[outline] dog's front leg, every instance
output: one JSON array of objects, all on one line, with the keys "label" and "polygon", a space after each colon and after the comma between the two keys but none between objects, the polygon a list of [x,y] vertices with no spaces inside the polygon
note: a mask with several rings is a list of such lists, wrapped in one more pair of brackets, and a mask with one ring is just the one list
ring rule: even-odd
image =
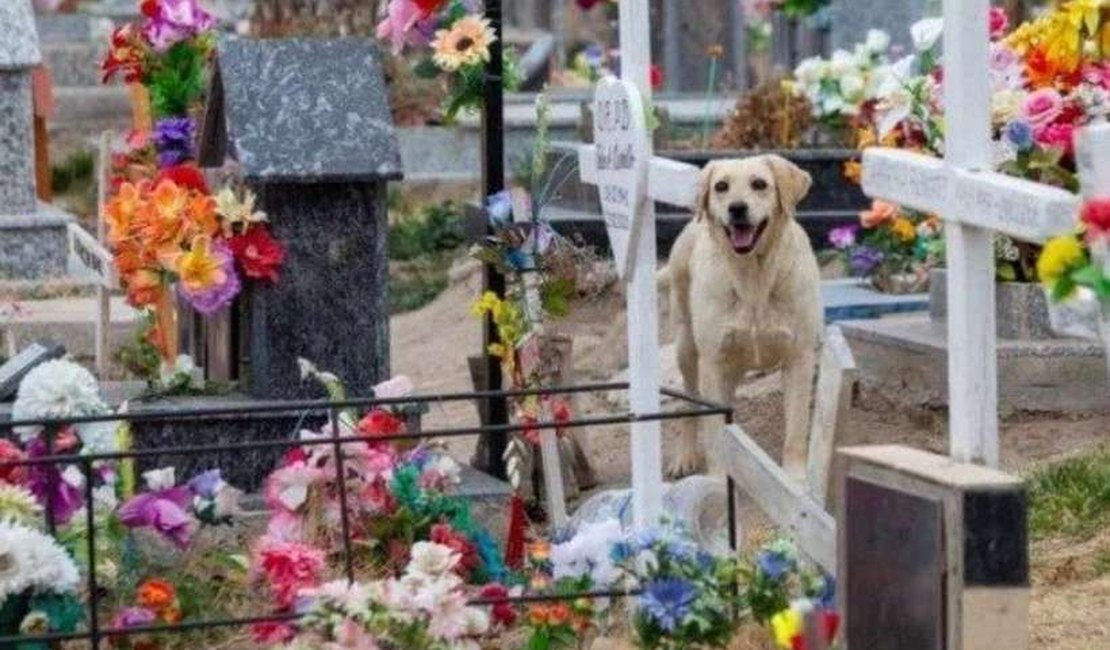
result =
[{"label": "dog's front leg", "polygon": [[785,417],[785,436],[783,454],[783,467],[788,474],[799,481],[805,481],[808,449],[808,442],[811,413],[811,405],[816,359],[815,351],[807,347],[790,360],[783,369],[783,382]]}]

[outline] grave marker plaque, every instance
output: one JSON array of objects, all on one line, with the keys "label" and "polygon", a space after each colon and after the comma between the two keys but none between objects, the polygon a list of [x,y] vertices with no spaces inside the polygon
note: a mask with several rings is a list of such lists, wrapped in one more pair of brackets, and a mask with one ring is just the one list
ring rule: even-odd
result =
[{"label": "grave marker plaque", "polygon": [[1028,591],[1029,581],[1026,498],[1021,481],[1003,472],[904,447],[883,446],[840,449],[839,569],[837,575],[842,587],[840,595],[848,647],[872,650],[1022,650],[1027,644]]}]

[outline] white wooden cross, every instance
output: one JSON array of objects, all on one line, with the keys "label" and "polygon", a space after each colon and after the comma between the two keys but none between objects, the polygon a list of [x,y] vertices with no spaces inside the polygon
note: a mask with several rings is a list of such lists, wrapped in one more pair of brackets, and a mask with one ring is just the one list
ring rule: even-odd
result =
[{"label": "white wooden cross", "polygon": [[[659,337],[654,200],[686,207],[694,206],[699,170],[694,166],[652,157],[651,137],[646,127],[645,105],[650,105],[651,83],[650,17],[648,3],[638,0],[619,0],[622,81],[604,80],[598,86],[594,113],[596,145],[581,147],[578,155],[582,182],[599,185],[607,227],[620,274],[626,283],[630,393],[630,409],[635,415],[660,412]],[[662,453],[659,421],[633,422],[630,442],[632,462],[632,500],[636,527],[656,525],[662,513]]]},{"label": "white wooden cross", "polygon": [[943,160],[899,150],[872,148],[864,152],[863,188],[867,194],[940,216],[946,220],[948,279],[948,319],[950,427],[950,453],[956,460],[997,466],[999,459],[997,402],[997,375],[993,233],[999,232],[1021,240],[1039,242],[1075,227],[1079,199],[1067,191],[993,172],[991,137],[988,0],[944,0],[944,55],[946,63],[944,85],[946,132],[945,156]]}]

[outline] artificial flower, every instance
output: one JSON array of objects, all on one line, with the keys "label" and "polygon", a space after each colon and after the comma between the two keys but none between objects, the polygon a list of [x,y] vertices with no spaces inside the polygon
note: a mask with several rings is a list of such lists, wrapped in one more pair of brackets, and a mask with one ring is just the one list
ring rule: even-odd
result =
[{"label": "artificial flower", "polygon": [[199,35],[214,28],[216,24],[215,18],[201,7],[198,0],[145,0],[140,7],[147,20],[144,29],[144,35],[154,49],[159,52],[165,52],[174,45]]},{"label": "artificial flower", "polygon": [[843,226],[833,229],[829,234],[829,241],[832,246],[839,250],[845,250],[856,244],[858,228],[855,226]]},{"label": "artificial flower", "polygon": [[300,591],[318,585],[326,565],[324,552],[301,543],[266,543],[257,552],[257,564],[266,580],[280,608],[290,608]]},{"label": "artificial flower", "polygon": [[998,40],[1004,37],[1009,29],[1009,18],[1005,9],[1000,7],[990,7],[989,23],[990,37],[993,40]]},{"label": "artificial flower", "polygon": [[1028,95],[1023,103],[1022,110],[1023,117],[1035,128],[1046,126],[1058,118],[1065,107],[1063,98],[1055,88],[1043,88]]},{"label": "artificial flower", "polygon": [[650,581],[645,585],[640,600],[641,611],[667,632],[673,632],[684,623],[691,610],[691,606],[697,597],[697,590],[691,582],[681,579],[663,579]]},{"label": "artificial flower", "polygon": [[512,628],[518,619],[518,614],[513,604],[507,601],[510,595],[509,590],[501,584],[493,583],[484,586],[479,592],[478,597],[493,602],[490,609],[491,618],[494,625],[507,629]]},{"label": "artificial flower", "polygon": [[1082,265],[1086,260],[1086,255],[1078,239],[1072,234],[1051,239],[1045,246],[1037,263],[1037,273],[1042,282],[1051,287],[1076,268]]},{"label": "artificial flower", "polygon": [[9,484],[21,484],[27,475],[26,466],[16,464],[26,459],[26,453],[11,441],[6,439],[0,439],[0,483]]},{"label": "artificial flower", "polygon": [[192,499],[192,494],[187,487],[174,485],[173,468],[144,473],[144,478],[147,482],[148,491],[131,498],[120,507],[118,514],[121,523],[130,528],[151,528],[181,549],[186,548],[191,540],[192,530],[192,521],[186,510]]},{"label": "artificial flower", "polygon": [[446,524],[440,523],[432,526],[429,535],[429,540],[454,552],[459,558],[453,569],[461,577],[465,578],[481,567],[481,560],[473,543],[463,535]]},{"label": "artificial flower", "polygon": [[267,221],[266,214],[256,209],[256,197],[252,191],[245,190],[240,194],[230,187],[224,187],[215,197],[216,211],[225,223],[225,235],[230,236],[236,232],[243,232],[249,230],[252,226]]},{"label": "artificial flower", "polygon": [[170,582],[162,579],[148,579],[139,585],[136,592],[136,602],[142,607],[147,608],[155,612],[160,612],[175,605],[177,599],[176,590]]},{"label": "artificial flower", "polygon": [[408,569],[411,574],[432,578],[437,578],[447,573],[454,571],[463,558],[451,548],[440,544],[429,542],[418,542],[412,546],[411,557],[411,562]]},{"label": "artificial flower", "polygon": [[849,259],[849,266],[853,274],[859,276],[866,276],[880,264],[881,264],[885,257],[883,252],[867,246],[861,246],[852,249]]},{"label": "artificial flower", "polygon": [[177,265],[181,280],[179,290],[193,308],[203,315],[211,315],[230,305],[241,289],[241,284],[234,267],[235,256],[227,244],[221,241],[213,241],[206,236],[195,238],[191,250],[180,257]]},{"label": "artificial flower", "polygon": [[1037,143],[1044,147],[1056,149],[1062,152],[1066,157],[1071,157],[1074,152],[1075,127],[1071,124],[1067,123],[1058,123],[1054,124],[1050,124],[1036,131],[1035,136]]},{"label": "artificial flower", "polygon": [[489,47],[496,38],[488,19],[471,16],[467,16],[455,22],[449,29],[438,30],[432,45],[434,51],[433,60],[443,70],[453,72],[465,66],[478,64],[488,61],[490,56]]},{"label": "artificial flower", "polygon": [[779,581],[788,573],[797,569],[797,555],[792,545],[780,541],[769,545],[758,553],[756,557],[756,565],[764,576],[773,581]]},{"label": "artificial flower", "polygon": [[358,431],[370,438],[398,435],[405,432],[405,421],[383,409],[378,408],[372,410],[358,422],[357,427]]},{"label": "artificial flower", "polygon": [[328,480],[328,473],[323,470],[310,466],[304,463],[294,463],[278,469],[271,474],[266,481],[265,492],[267,503],[273,508],[281,508],[290,512],[298,511],[308,500],[311,490],[314,486],[321,485]]},{"label": "artificial flower", "polygon": [[78,569],[67,551],[59,545],[53,537],[13,521],[0,521],[0,603],[5,602],[9,597],[22,595],[29,591],[34,594],[63,594],[75,592],[79,579]]},{"label": "artificial flower", "polygon": [[179,165],[194,158],[193,150],[196,126],[193,119],[186,117],[169,117],[158,120],[155,124],[152,139],[157,151],[159,166],[164,168]]},{"label": "artificial flower", "polygon": [[795,648],[795,640],[804,633],[804,619],[801,613],[792,607],[774,615],[771,620],[771,625],[775,642],[778,647],[790,650]]},{"label": "artificial flower", "polygon": [[379,383],[373,387],[373,393],[376,398],[385,399],[395,399],[405,397],[411,394],[415,387],[411,379],[405,375],[399,375],[384,382]]},{"label": "artificial flower", "polygon": [[279,270],[285,258],[285,251],[279,242],[272,237],[267,228],[255,226],[251,228],[244,233],[236,235],[229,240],[229,245],[235,259],[247,277],[253,279],[276,283],[278,279]]},{"label": "artificial flower", "polygon": [[916,228],[912,221],[904,217],[899,216],[890,221],[889,225],[891,233],[895,238],[902,242],[912,242],[916,237]]},{"label": "artificial flower", "polygon": [[100,66],[103,73],[102,83],[107,83],[117,74],[122,74],[124,82],[130,84],[140,82],[144,74],[145,43],[133,24],[125,24],[115,30],[112,34],[108,55]]},{"label": "artificial flower", "polygon": [[[20,382],[11,416],[13,420],[32,420],[101,415],[108,412],[107,406],[100,397],[98,382],[87,369],[67,359],[49,360],[34,368]],[[30,425],[13,428],[25,443],[42,432],[42,426]]]},{"label": "artificial flower", "polygon": [[415,0],[390,0],[385,16],[376,29],[376,35],[378,39],[391,41],[394,54],[400,53],[406,45],[413,46],[421,46],[428,43],[435,31],[436,21],[426,13]]},{"label": "artificial flower", "polygon": [[860,213],[860,221],[862,226],[868,229],[875,228],[895,218],[899,211],[898,206],[883,200],[874,200],[871,209]]},{"label": "artificial flower", "polygon": [[155,187],[165,181],[170,181],[179,187],[206,195],[209,190],[203,173],[194,163],[167,166],[160,170],[154,181]]},{"label": "artificial flower", "polygon": [[920,53],[927,52],[935,46],[942,36],[944,27],[944,22],[942,18],[926,18],[914,23],[911,27],[911,35],[915,49]]},{"label": "artificial flower", "polygon": [[22,486],[0,483],[0,520],[29,525],[33,523],[43,512],[43,508],[36,499],[34,494]]},{"label": "artificial flower", "polygon": [[513,211],[512,194],[510,190],[505,190],[488,196],[486,200],[486,209],[490,225],[496,229],[506,228],[513,224]]},{"label": "artificial flower", "polygon": [[1087,227],[1089,236],[1100,239],[1110,236],[1110,198],[1097,198],[1086,201],[1081,212],[1081,222]]},{"label": "artificial flower", "polygon": [[1029,123],[1021,120],[1015,120],[1008,123],[1004,130],[1004,136],[1008,142],[1012,144],[1017,150],[1022,151],[1028,150],[1033,144],[1033,128]]},{"label": "artificial flower", "polygon": [[122,610],[113,617],[111,624],[111,629],[122,630],[152,626],[157,621],[157,615],[152,611],[143,607],[129,607]]}]

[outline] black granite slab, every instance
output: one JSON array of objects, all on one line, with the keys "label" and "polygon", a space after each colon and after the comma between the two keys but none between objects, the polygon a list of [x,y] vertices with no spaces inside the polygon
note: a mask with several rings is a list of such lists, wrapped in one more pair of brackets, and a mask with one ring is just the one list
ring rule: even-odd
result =
[{"label": "black granite slab", "polygon": [[390,112],[388,92],[376,46],[367,39],[289,39],[255,40],[225,36],[219,40],[212,96],[216,101],[206,114],[201,159],[206,166],[221,165],[224,151],[239,163],[244,177],[260,181],[305,183],[361,181],[402,178],[401,161]]},{"label": "black granite slab", "polygon": [[964,494],[964,583],[968,586],[1006,586],[1023,587],[1029,585],[1029,554],[1027,516],[1028,506],[1027,496],[1023,490],[1003,491],[974,491]]}]

